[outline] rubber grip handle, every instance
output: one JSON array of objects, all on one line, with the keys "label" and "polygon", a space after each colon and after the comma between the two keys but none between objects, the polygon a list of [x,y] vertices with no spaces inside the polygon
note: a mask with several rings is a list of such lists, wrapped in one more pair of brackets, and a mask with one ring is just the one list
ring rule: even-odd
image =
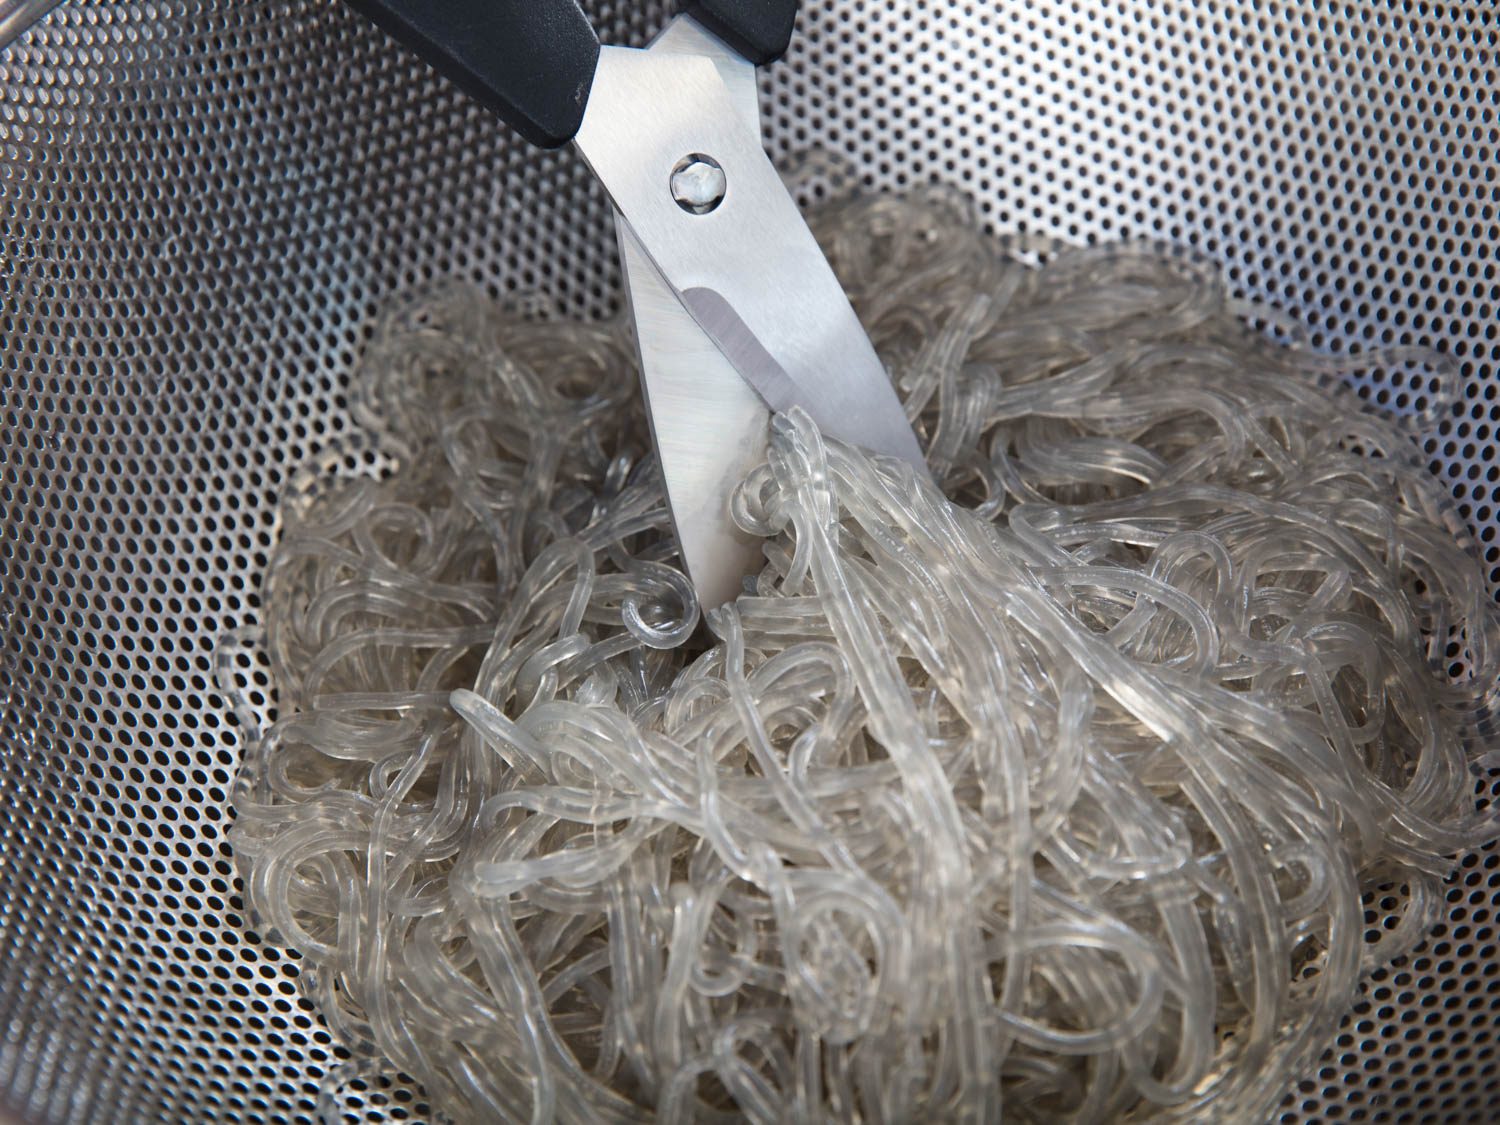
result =
[{"label": "rubber grip handle", "polygon": [[797,0],[683,0],[681,8],[726,42],[748,60],[758,66],[773,62],[785,53],[790,41],[799,4]]},{"label": "rubber grip handle", "polygon": [[424,58],[426,62],[504,119],[525,139],[544,148],[559,147],[572,139],[582,122],[600,51],[599,39],[576,0],[347,0],[354,7]]}]

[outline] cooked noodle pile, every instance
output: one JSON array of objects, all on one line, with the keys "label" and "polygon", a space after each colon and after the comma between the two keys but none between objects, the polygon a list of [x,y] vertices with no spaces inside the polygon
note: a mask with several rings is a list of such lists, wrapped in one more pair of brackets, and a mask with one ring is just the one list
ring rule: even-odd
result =
[{"label": "cooked noodle pile", "polygon": [[[1438,911],[1447,856],[1495,832],[1473,795],[1500,672],[1495,614],[1458,522],[1411,440],[1450,401],[1455,377],[1435,356],[1401,350],[1335,360],[1307,351],[1274,316],[1238,306],[1203,264],[1136,246],[1014,251],[938,200],[881,198],[830,205],[813,222],[914,416],[942,491],[906,468],[824,439],[799,413],[775,418],[770,460],[736,494],[735,517],[764,541],[765,567],[737,603],[701,618],[676,559],[625,325],[542,324],[505,314],[473,291],[447,290],[391,316],[363,361],[358,411],[393,467],[382,478],[315,471],[289,499],[264,601],[264,644],[282,717],[256,737],[244,769],[233,839],[257,917],[304,958],[302,978],[335,1032],[413,1074],[456,1121],[1248,1120],[1262,1118],[1322,1048],[1368,968],[1412,948]],[[1419,389],[1381,417],[1339,382],[1357,368],[1402,368]],[[1386,886],[1406,904],[1399,925],[1366,932],[1361,894]],[[225,646],[230,674],[250,637]]]}]

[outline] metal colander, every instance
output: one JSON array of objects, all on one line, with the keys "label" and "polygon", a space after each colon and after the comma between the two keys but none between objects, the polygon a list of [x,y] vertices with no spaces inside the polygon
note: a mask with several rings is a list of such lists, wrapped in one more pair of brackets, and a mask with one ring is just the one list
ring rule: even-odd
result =
[{"label": "metal colander", "polygon": [[[248,921],[224,836],[238,734],[213,676],[216,638],[256,620],[279,492],[295,467],[351,430],[345,395],[354,358],[382,301],[435,279],[462,275],[501,291],[535,292],[569,314],[606,315],[619,291],[609,210],[578,158],[529,150],[394,44],[333,0],[76,1],[0,0],[0,141],[0,982],[0,1090],[24,1121],[414,1122],[431,1116],[420,1091],[405,1077],[348,1055],[296,989],[297,962],[261,940]],[[1078,240],[1144,235],[1192,245],[1223,264],[1236,291],[1290,309],[1332,350],[1395,342],[1435,344],[1463,362],[1466,395],[1425,447],[1474,529],[1494,583],[1500,575],[1500,277],[1500,54],[1495,0],[1435,3],[1382,0],[807,0],[791,55],[762,78],[766,133],[779,160],[816,146],[846,158],[871,186],[896,189],[942,180],[971,195],[994,228],[1037,230]],[[1500,849],[1465,854],[1449,887],[1447,921],[1416,954],[1376,974],[1316,1070],[1287,1094],[1281,1120],[1493,1122],[1500,1091]],[[606,41],[642,43],[667,15],[661,0],[601,0],[588,6]],[[1368,925],[1387,925],[1400,892],[1369,897]],[[240,669],[263,709],[275,708],[262,668]],[[1364,391],[1398,406],[1408,387],[1370,384]]]}]

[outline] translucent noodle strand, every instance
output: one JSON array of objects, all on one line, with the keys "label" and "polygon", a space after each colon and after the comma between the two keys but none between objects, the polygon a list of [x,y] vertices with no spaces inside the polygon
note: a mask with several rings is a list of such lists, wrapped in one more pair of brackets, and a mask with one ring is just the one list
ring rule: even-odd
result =
[{"label": "translucent noodle strand", "polygon": [[[1290,318],[1234,300],[1208,264],[1148,246],[1067,247],[992,239],[945,197],[841,199],[811,220],[895,380],[928,451],[933,479],[827,439],[798,411],[773,419],[770,455],[733,497],[734,517],[764,544],[764,566],[736,602],[703,616],[679,567],[639,398],[628,327],[527,320],[460,286],[435,292],[390,314],[362,362],[355,398],[363,460],[336,449],[296,478],[265,590],[263,631],[229,638],[220,665],[250,732],[232,838],[256,917],[301,959],[301,982],[339,1037],[415,1076],[453,1121],[1239,1121],[1264,1119],[1324,1047],[1368,970],[1412,949],[1437,917],[1451,855],[1497,834],[1496,818],[1476,801],[1475,762],[1492,750],[1500,649],[1495,608],[1461,522],[1411,440],[1452,404],[1458,377],[1447,359],[1406,347],[1337,358],[1311,352]],[[267,661],[280,719],[256,725],[245,678],[257,652]],[[1398,409],[1382,414],[1347,386],[1351,377],[1399,380]],[[1402,904],[1394,927],[1366,929],[1362,895],[1377,890]]]}]

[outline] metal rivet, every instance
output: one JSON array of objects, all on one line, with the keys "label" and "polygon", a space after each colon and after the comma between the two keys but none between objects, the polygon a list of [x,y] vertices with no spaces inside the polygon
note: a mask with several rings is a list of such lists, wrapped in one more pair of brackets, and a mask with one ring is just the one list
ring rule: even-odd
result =
[{"label": "metal rivet", "polygon": [[721,165],[711,157],[700,153],[693,153],[681,159],[674,168],[670,181],[673,198],[683,210],[696,215],[706,214],[717,208],[724,198],[727,190],[727,180]]}]

